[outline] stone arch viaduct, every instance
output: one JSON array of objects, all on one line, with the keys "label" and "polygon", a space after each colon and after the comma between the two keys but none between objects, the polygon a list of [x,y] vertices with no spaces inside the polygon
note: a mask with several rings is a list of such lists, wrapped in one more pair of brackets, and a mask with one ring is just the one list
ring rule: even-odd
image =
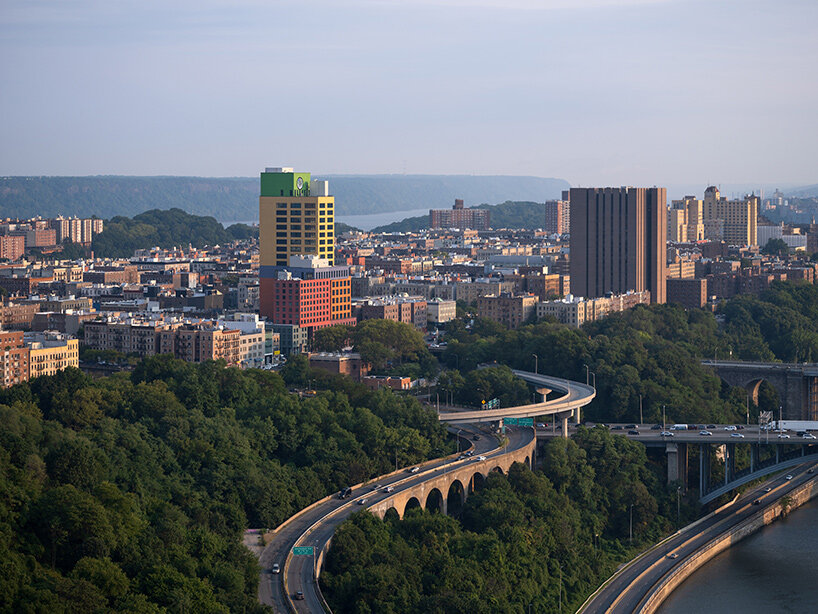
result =
[{"label": "stone arch viaduct", "polygon": [[761,382],[766,381],[777,390],[782,407],[783,420],[818,420],[818,364],[796,364],[705,360],[702,364],[712,368],[721,379],[729,384],[746,389],[754,402],[758,404],[758,393]]},{"label": "stone arch viaduct", "polygon": [[446,514],[454,513],[462,507],[469,495],[479,488],[492,471],[507,473],[513,463],[518,462],[533,467],[536,439],[532,434],[531,440],[526,444],[514,450],[498,453],[483,460],[466,459],[461,464],[438,476],[432,477],[408,489],[399,492],[367,508],[372,513],[382,519],[392,510],[399,518],[403,518],[407,510],[417,506]]}]

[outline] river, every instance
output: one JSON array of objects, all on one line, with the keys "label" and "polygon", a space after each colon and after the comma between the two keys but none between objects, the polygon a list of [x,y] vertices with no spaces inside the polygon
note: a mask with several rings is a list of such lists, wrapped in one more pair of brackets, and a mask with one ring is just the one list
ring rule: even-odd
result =
[{"label": "river", "polygon": [[686,580],[665,602],[659,610],[660,614],[687,614],[699,612],[716,612],[720,614],[789,613],[818,612],[818,500],[813,500],[794,511],[786,518],[766,527],[717,556]]}]

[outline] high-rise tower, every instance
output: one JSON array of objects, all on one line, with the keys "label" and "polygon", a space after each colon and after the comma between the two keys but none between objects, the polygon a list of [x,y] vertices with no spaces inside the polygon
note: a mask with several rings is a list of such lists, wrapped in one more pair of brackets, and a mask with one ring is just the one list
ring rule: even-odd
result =
[{"label": "high-rise tower", "polygon": [[260,232],[260,266],[265,267],[276,267],[287,266],[291,255],[316,255],[328,261],[331,266],[334,262],[334,197],[329,196],[328,181],[311,181],[311,173],[294,172],[292,168],[268,168],[261,174],[259,208]]},{"label": "high-rise tower", "polygon": [[574,294],[587,297],[600,297],[610,292],[617,294],[633,290],[637,291],[650,290],[652,303],[665,303],[666,241],[666,188],[572,188],[570,192],[570,259],[571,289]]}]

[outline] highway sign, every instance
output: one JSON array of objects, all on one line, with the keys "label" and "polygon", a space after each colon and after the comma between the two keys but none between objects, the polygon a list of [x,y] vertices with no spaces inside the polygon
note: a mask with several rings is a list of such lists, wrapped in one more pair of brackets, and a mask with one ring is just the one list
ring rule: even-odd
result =
[{"label": "highway sign", "polygon": [[312,556],[314,553],[314,546],[304,546],[300,547],[296,546],[292,550],[293,555],[305,555]]},{"label": "highway sign", "polygon": [[533,418],[513,418],[509,417],[503,419],[505,425],[529,426],[533,426]]}]

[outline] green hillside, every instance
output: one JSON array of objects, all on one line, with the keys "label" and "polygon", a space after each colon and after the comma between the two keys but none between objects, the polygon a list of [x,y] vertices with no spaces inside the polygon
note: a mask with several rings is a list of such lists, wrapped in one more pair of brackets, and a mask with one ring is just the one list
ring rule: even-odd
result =
[{"label": "green hillside", "polygon": [[[123,215],[130,216],[149,210],[178,208],[196,215],[210,215],[221,221],[250,221],[258,219],[259,180],[255,177],[237,178],[92,176],[88,177],[0,177],[0,217],[13,217],[96,216],[106,218]],[[325,175],[313,174],[315,178],[329,179],[338,215],[378,213],[423,208],[445,208],[451,206],[455,198],[462,198],[468,202],[499,202],[503,200],[543,200],[556,197],[569,186],[564,180],[534,177],[427,175]]]},{"label": "green hillside", "polygon": [[[490,222],[492,228],[541,228],[545,225],[544,204],[529,201],[523,202],[507,201],[501,204],[495,205],[482,204],[475,208],[490,210]],[[409,217],[398,222],[374,228],[372,232],[415,232],[427,228],[429,223],[428,216]]]},{"label": "green hillside", "polygon": [[191,215],[179,209],[147,211],[131,218],[119,216],[105,222],[104,231],[95,237],[92,246],[97,257],[130,257],[136,249],[144,249],[156,246],[165,248],[190,245],[197,247],[227,243],[237,240],[258,236],[258,229],[242,224],[235,224],[226,228],[213,217]]}]

